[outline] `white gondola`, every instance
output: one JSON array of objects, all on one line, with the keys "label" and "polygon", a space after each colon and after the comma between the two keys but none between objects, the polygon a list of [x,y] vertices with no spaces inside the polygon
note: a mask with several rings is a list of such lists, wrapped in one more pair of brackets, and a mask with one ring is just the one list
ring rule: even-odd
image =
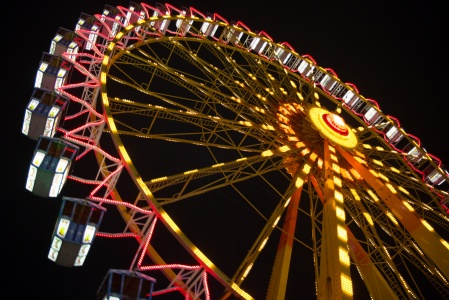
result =
[{"label": "white gondola", "polygon": [[52,241],[48,255],[48,258],[53,261],[58,265],[66,267],[78,267],[83,265],[100,226],[106,209],[99,205],[88,200],[69,197],[63,197],[62,203],[52,236]]}]

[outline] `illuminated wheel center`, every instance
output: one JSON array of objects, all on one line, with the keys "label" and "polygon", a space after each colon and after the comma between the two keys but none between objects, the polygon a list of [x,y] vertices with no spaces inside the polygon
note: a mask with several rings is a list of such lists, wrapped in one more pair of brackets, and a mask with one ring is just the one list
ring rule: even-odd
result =
[{"label": "illuminated wheel center", "polygon": [[279,107],[278,118],[280,124],[280,129],[286,133],[287,139],[283,142],[286,144],[296,143],[297,141],[301,141],[310,149],[317,149],[322,142],[322,138],[327,138],[332,142],[346,148],[354,148],[358,145],[358,140],[352,129],[348,126],[343,118],[339,115],[317,106],[312,106],[308,109],[296,103],[289,103]]},{"label": "illuminated wheel center", "polygon": [[318,131],[323,138],[328,138],[332,142],[346,148],[353,148],[357,146],[358,141],[356,136],[346,123],[342,117],[338,115],[319,107],[312,107],[308,113],[309,118],[313,125],[313,128]]},{"label": "illuminated wheel center", "polygon": [[349,135],[349,131],[347,126],[343,119],[339,116],[331,113],[321,114],[323,120],[330,129],[335,131],[335,132],[340,134],[343,137],[348,137]]},{"label": "illuminated wheel center", "polygon": [[[352,130],[341,116],[319,107],[315,106],[311,106],[307,108],[297,103],[287,103],[279,107],[277,115],[281,130],[286,134],[286,138],[282,142],[287,145],[294,146],[298,143],[299,147],[302,145],[309,149],[318,149],[322,148],[324,138],[330,140],[332,144],[337,144],[345,148],[351,149],[356,147],[358,143],[358,139]],[[298,158],[294,156],[285,157],[286,171],[291,175],[296,173],[298,166],[296,162]],[[301,152],[301,155],[308,152]]]}]

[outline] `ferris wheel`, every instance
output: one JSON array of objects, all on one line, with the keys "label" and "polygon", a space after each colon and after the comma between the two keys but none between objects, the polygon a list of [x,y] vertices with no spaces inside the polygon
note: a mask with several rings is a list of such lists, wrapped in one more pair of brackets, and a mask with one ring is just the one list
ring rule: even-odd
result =
[{"label": "ferris wheel", "polygon": [[[397,118],[384,113],[375,99],[365,98],[354,84],[342,82],[333,70],[319,66],[312,56],[298,54],[287,42],[277,43],[264,31],[254,32],[242,22],[230,22],[217,13],[204,13],[192,7],[177,8],[169,4],[131,3],[129,7],[106,5],[101,13],[93,15],[82,14],[73,31],[61,27],[40,62],[33,94],[26,110],[22,132],[38,142],[29,170],[26,188],[37,196],[63,199],[48,258],[61,266],[81,266],[98,238],[135,238],[135,255],[128,270],[111,270],[110,275],[138,277],[140,299],[177,294],[195,299],[285,299],[299,293],[310,294],[320,299],[357,297],[361,289],[375,299],[425,299],[431,297],[449,297],[449,216],[449,174],[440,159],[425,150],[417,137],[405,131]],[[120,213],[120,230],[112,232],[100,225],[113,208]],[[68,195],[64,194],[66,184],[78,187]],[[103,287],[98,290],[102,296],[110,292],[111,287]]]}]

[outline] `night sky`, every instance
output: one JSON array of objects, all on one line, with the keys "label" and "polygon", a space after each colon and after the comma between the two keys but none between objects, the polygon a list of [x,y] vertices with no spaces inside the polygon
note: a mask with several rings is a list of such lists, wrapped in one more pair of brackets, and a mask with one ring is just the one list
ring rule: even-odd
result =
[{"label": "night sky", "polygon": [[[202,12],[216,12],[228,20],[241,21],[251,29],[265,31],[277,42],[287,42],[300,54],[310,54],[321,67],[333,69],[342,81],[354,83],[363,97],[376,100],[384,113],[396,117],[405,131],[419,137],[425,150],[449,164],[449,147],[448,101],[449,65],[448,52],[449,27],[446,10],[443,5],[430,2],[409,1],[407,5],[401,5],[397,2],[386,3],[373,1],[366,3],[355,1],[333,1],[328,4],[324,1],[276,1],[268,5],[255,1],[170,1],[173,6],[192,6]],[[134,253],[127,252],[126,243],[103,242],[110,250],[106,251],[94,250],[95,258],[88,257],[90,269],[68,269],[57,266],[46,258],[59,205],[55,199],[42,199],[35,197],[25,189],[26,175],[35,143],[21,133],[24,110],[33,90],[33,83],[42,53],[49,50],[51,40],[60,27],[73,30],[81,12],[92,14],[101,13],[105,4],[128,6],[128,1],[95,1],[65,2],[33,1],[30,5],[18,1],[10,2],[6,12],[14,21],[3,22],[3,91],[7,93],[3,100],[7,103],[3,110],[5,134],[3,138],[4,167],[3,172],[3,186],[6,190],[3,229],[6,234],[4,241],[6,265],[3,269],[6,290],[2,293],[12,295],[14,299],[94,299],[96,290],[108,267],[128,267],[128,262],[123,262],[123,257],[130,258]]]}]

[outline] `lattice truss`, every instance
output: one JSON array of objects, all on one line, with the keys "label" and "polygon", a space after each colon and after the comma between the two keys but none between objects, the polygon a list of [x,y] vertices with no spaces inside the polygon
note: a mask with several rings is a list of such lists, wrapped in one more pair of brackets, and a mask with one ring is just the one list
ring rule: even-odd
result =
[{"label": "lattice truss", "polygon": [[[335,147],[339,168],[333,171],[337,180],[346,182],[338,191],[345,200],[346,227],[349,250],[363,250],[391,284],[391,289],[400,298],[421,298],[420,292],[401,277],[399,267],[405,259],[411,261],[442,295],[449,296],[447,277],[421,248],[403,225],[395,217],[391,207],[379,200],[384,195],[358,173],[359,169],[369,170],[383,190],[387,188],[404,201],[404,205],[428,223],[445,232],[449,231],[447,186],[449,177],[440,160],[423,149],[418,138],[404,131],[396,118],[384,114],[374,100],[363,98],[353,84],[343,83],[332,70],[319,67],[310,55],[299,56],[288,43],[275,44],[265,32],[253,32],[241,22],[230,23],[218,14],[204,14],[192,8],[179,9],[167,4],[155,7],[142,3],[128,7],[106,7],[102,14],[90,16],[82,14],[75,30],[77,43],[83,48],[79,53],[62,52],[61,57],[70,67],[70,79],[55,90],[72,102],[58,134],[80,148],[76,164],[85,160],[90,169],[77,169],[68,178],[91,187],[87,198],[103,205],[116,207],[126,222],[124,229],[117,233],[98,232],[97,236],[120,238],[133,237],[139,242],[136,255],[130,267],[149,272],[162,271],[170,279],[167,287],[155,291],[154,295],[177,291],[194,298],[209,298],[208,273],[218,274],[217,279],[239,297],[252,298],[238,286],[243,282],[273,230],[281,228],[277,225],[296,189],[300,188],[307,199],[298,204],[298,214],[310,219],[314,243],[297,242],[313,252],[313,260],[319,262],[324,233],[322,219],[326,188],[322,138],[310,124],[306,110],[313,105],[336,108],[354,130],[360,143],[346,158],[348,152]],[[284,188],[271,187],[280,200],[265,217],[266,225],[232,278],[228,278],[211,264],[170,264],[163,261],[152,246],[151,239],[159,220],[175,231],[163,209],[185,199],[224,187],[237,188],[239,182],[256,177],[263,177],[271,171],[277,171]],[[115,130],[120,136],[188,143],[224,149],[236,149],[235,157],[223,163],[217,156],[213,164],[194,170],[150,179],[128,178],[123,170],[133,171],[110,135]],[[140,103],[121,97],[109,97],[105,87],[106,79],[130,87],[144,95],[158,99],[163,106]],[[177,97],[152,89],[151,81],[153,77],[188,91],[183,107]],[[175,56],[194,67],[199,73],[189,73],[190,69],[172,64],[162,53]],[[129,195],[118,194],[117,186],[138,185],[138,191],[129,188]],[[162,132],[154,120],[160,120],[176,129]],[[193,256],[208,261],[201,252],[192,248],[186,249]],[[110,116],[116,117],[112,129],[108,120]],[[319,270],[315,270],[315,281],[320,282]],[[92,165],[98,166],[98,170],[92,178]],[[241,190],[242,199],[251,198]],[[177,235],[188,245],[184,235]],[[152,263],[145,261],[150,256]]]}]

